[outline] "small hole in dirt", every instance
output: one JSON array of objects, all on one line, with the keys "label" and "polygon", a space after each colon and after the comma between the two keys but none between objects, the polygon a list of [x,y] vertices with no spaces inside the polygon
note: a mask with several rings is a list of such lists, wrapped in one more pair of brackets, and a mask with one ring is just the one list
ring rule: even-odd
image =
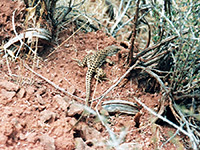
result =
[{"label": "small hole in dirt", "polygon": [[121,46],[125,48],[126,50],[128,47],[128,45],[126,43],[122,42],[121,41],[120,46]]},{"label": "small hole in dirt", "polygon": [[16,29],[17,32],[20,32],[22,30],[21,27],[17,26]]},{"label": "small hole in dirt", "polygon": [[10,31],[11,34],[14,34],[14,31]]},{"label": "small hole in dirt", "polygon": [[81,133],[80,132],[82,131],[78,130],[74,130],[75,133],[73,134],[74,136],[74,138],[81,137]]},{"label": "small hole in dirt", "polygon": [[78,120],[79,119],[81,115],[79,114],[75,114],[74,117]]},{"label": "small hole in dirt", "polygon": [[57,117],[53,120],[56,121],[60,118]]},{"label": "small hole in dirt", "polygon": [[10,20],[10,16],[7,16],[6,22]]},{"label": "small hole in dirt", "polygon": [[80,137],[84,140],[82,141],[86,141],[83,135],[83,132],[80,130],[74,130],[74,135],[73,133],[74,137],[75,138]]},{"label": "small hole in dirt", "polygon": [[140,124],[141,123],[135,122],[136,123],[135,126],[137,128],[139,128]]},{"label": "small hole in dirt", "polygon": [[13,116],[12,112],[11,114],[8,114],[8,116]]},{"label": "small hole in dirt", "polygon": [[[166,109],[162,116],[164,116],[169,120],[177,125],[179,124],[175,118],[169,106],[167,107],[166,108]],[[168,127],[168,124],[162,120],[160,119],[159,118],[156,122],[156,124],[158,124],[162,126],[167,125]]]},{"label": "small hole in dirt", "polygon": [[47,120],[43,123],[47,124],[51,122],[51,119]]},{"label": "small hole in dirt", "polygon": [[93,145],[93,143],[89,141],[90,142],[85,143],[89,146],[92,147]]}]

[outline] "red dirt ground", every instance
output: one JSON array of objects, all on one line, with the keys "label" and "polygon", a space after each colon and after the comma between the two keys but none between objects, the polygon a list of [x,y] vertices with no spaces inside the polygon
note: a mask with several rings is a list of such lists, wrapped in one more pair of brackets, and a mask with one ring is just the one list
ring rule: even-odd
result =
[{"label": "red dirt ground", "polygon": [[[26,60],[20,60],[16,62],[9,61],[11,71],[14,76],[10,77],[8,71],[8,67],[6,63],[6,58],[1,56],[0,61],[0,149],[13,149],[62,150],[70,150],[74,149],[81,150],[85,149],[89,150],[96,149],[110,149],[107,142],[110,138],[108,132],[103,125],[92,116],[86,119],[82,119],[78,125],[73,130],[69,132],[68,131],[76,122],[81,112],[80,108],[76,106],[73,102],[84,103],[84,101],[72,98],[68,95],[64,94],[37,76],[33,74],[21,64],[29,62]],[[109,45],[115,44],[119,45],[115,39],[106,35],[103,31],[98,31],[86,34],[80,32],[73,37],[67,44],[54,52],[51,56],[46,59],[40,61],[38,66],[34,70],[39,74],[48,79],[72,94],[84,99],[85,97],[85,75],[88,68],[80,68],[72,58],[81,59],[87,54],[85,50],[94,50],[101,49]],[[111,129],[118,135],[125,127],[127,132],[125,137],[118,148],[125,149],[184,149],[181,139],[178,135],[171,141],[166,144],[161,148],[159,146],[177,131],[169,126],[162,126],[155,124],[149,124],[152,117],[143,107],[140,111],[141,115],[139,122],[139,128],[135,126],[135,117],[131,115],[121,114],[117,114],[110,116],[108,121]],[[152,109],[156,111],[159,104],[160,94],[151,94],[143,92],[142,89],[138,89],[136,83],[136,79],[132,79],[122,87],[118,86],[109,93],[102,101],[117,99],[121,99],[136,103],[133,96],[135,96]],[[110,67],[107,63],[103,67],[108,79],[98,84],[96,90],[95,87],[96,82],[93,78],[92,85],[92,90],[96,98],[100,96],[124,74],[126,70],[123,65],[124,59],[112,55],[112,60],[116,64]],[[5,4],[5,0],[0,2],[0,6],[7,5],[13,5],[14,2]],[[64,41],[69,35],[63,34],[61,41]],[[7,11],[13,11],[14,7],[10,7]],[[1,11],[0,16],[6,13]],[[94,101],[92,109],[96,103]],[[125,53],[123,51],[119,53]]]}]

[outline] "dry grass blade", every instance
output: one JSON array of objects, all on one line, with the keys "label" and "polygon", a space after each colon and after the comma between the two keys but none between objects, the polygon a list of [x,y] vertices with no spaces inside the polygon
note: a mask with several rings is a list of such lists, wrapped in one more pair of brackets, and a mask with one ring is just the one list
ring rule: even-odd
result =
[{"label": "dry grass blade", "polygon": [[134,115],[139,112],[138,109],[139,108],[135,103],[123,100],[108,100],[110,101],[106,101],[102,103],[102,107],[107,111],[110,113],[122,113]]},{"label": "dry grass blade", "polygon": [[[33,29],[35,30],[31,29],[28,29],[29,30],[25,32],[26,33],[22,33],[15,37],[11,39],[5,44],[4,44],[3,48],[6,49],[7,49],[12,45],[17,42],[24,39],[37,38],[35,37],[49,41],[51,40],[51,36],[49,34],[47,30],[43,29]],[[28,31],[31,30],[33,31]]]}]

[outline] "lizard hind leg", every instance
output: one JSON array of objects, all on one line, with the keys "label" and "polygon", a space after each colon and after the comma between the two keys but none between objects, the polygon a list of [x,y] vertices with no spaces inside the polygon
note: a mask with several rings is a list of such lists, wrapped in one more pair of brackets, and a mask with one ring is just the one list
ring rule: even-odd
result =
[{"label": "lizard hind leg", "polygon": [[97,68],[96,71],[96,75],[94,77],[97,81],[101,82],[102,80],[106,80],[107,78],[106,79],[106,74],[104,72],[102,68]]},{"label": "lizard hind leg", "polygon": [[71,58],[77,62],[78,66],[84,67],[87,66],[89,67],[88,61],[91,57],[92,56],[88,54],[88,55],[85,56],[81,62],[79,59]]}]

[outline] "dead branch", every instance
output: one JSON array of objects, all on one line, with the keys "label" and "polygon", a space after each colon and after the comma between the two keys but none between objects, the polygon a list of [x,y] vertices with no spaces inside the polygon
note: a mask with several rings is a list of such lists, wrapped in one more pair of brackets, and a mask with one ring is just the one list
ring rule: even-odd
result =
[{"label": "dead branch", "polygon": [[200,98],[200,94],[190,94],[192,95],[188,94],[186,95],[178,96],[174,96],[175,101],[176,100],[179,100],[189,98]]},{"label": "dead branch", "polygon": [[165,86],[165,85],[158,75],[151,71],[149,67],[146,67],[138,66],[134,68],[145,70],[143,71],[145,71],[156,79],[162,88],[166,93],[167,94],[170,92],[168,88],[168,87]]},{"label": "dead branch", "polygon": [[151,36],[151,28],[149,24],[145,19],[146,18],[142,19],[145,20],[145,24],[147,24],[149,30],[148,31],[148,38],[147,43],[144,49],[148,48],[150,44]]},{"label": "dead branch", "polygon": [[112,27],[110,31],[111,36],[113,34],[115,29],[119,23],[125,15],[128,9],[131,2],[131,0],[128,1],[125,8],[124,9],[124,10],[120,16],[120,14],[122,6],[123,0],[122,0],[120,4],[119,11],[117,19],[115,23]]},{"label": "dead branch", "polygon": [[[147,48],[138,54],[137,54],[135,58],[134,56],[133,63],[133,64],[141,57],[150,51],[154,49],[159,47],[160,46],[164,45],[164,44],[173,40],[179,37],[178,35],[174,35],[176,36],[172,36],[165,39],[158,43],[153,45],[153,46]],[[186,31],[183,31],[183,35],[188,33],[188,30],[184,30]]]},{"label": "dead branch", "polygon": [[128,58],[128,63],[127,61],[128,65],[128,66],[132,66],[133,64],[133,56],[134,48],[134,44],[136,37],[136,30],[138,23],[139,8],[139,6],[140,0],[138,0],[136,6],[136,11],[135,15],[134,20],[133,30],[131,38],[131,44],[129,53]]},{"label": "dead branch", "polygon": [[188,132],[183,129],[183,128],[178,126],[169,120],[158,114],[154,111],[152,110],[139,100],[138,98],[134,97],[135,100],[141,105],[142,105],[142,107],[152,114],[165,122],[166,122],[181,132],[190,138],[192,144],[194,149],[197,150],[197,147],[198,141],[191,132]]},{"label": "dead branch", "polygon": [[[162,149],[164,145],[165,145],[175,137],[180,131],[178,128],[177,131],[172,135],[174,136],[172,136],[166,141],[162,144],[160,148]],[[181,125],[181,129],[185,124],[185,123]]]}]

